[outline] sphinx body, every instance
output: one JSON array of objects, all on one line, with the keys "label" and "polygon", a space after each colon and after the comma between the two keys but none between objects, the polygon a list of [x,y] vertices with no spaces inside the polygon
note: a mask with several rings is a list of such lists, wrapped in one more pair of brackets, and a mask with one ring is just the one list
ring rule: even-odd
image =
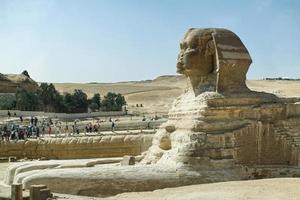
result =
[{"label": "sphinx body", "polygon": [[21,182],[26,189],[32,184],[45,184],[53,191],[65,193],[104,196],[133,191],[144,191],[190,184],[269,177],[300,176],[299,158],[300,136],[300,99],[282,99],[270,94],[250,91],[247,87],[245,82],[248,69],[252,61],[246,48],[238,37],[231,31],[224,29],[190,29],[181,43],[181,50],[178,58],[177,71],[188,78],[186,91],[174,101],[173,105],[169,112],[169,120],[161,126],[154,136],[152,145],[147,151],[143,153],[141,162],[134,166],[121,166],[117,164],[107,164],[86,168],[77,168],[67,169],[49,167],[46,171],[33,168],[29,166],[11,167],[14,171],[9,179],[15,182]]}]

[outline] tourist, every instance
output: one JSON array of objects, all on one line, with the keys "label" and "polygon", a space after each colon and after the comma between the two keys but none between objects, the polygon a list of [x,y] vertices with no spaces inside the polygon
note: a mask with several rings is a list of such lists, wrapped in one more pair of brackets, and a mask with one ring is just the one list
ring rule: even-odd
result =
[{"label": "tourist", "polygon": [[69,132],[69,128],[67,123],[66,121],[65,130],[64,128],[65,135],[66,137]]},{"label": "tourist", "polygon": [[101,120],[98,124],[98,133],[100,133],[101,129],[100,131],[101,127]]},{"label": "tourist", "polygon": [[38,126],[36,126],[36,137],[39,138],[40,137],[40,133],[39,135],[40,131]]},{"label": "tourist", "polygon": [[85,132],[86,134],[89,130],[89,124],[90,123],[86,124],[85,128]]},{"label": "tourist", "polygon": [[34,126],[37,126],[38,120],[38,118],[36,116],[34,119]]},{"label": "tourist", "polygon": [[75,125],[72,125],[72,135],[76,134],[75,133]]},{"label": "tourist", "polygon": [[114,133],[115,128],[115,124],[114,121],[112,121],[111,128],[111,129]]},{"label": "tourist", "polygon": [[77,135],[80,133],[79,127],[76,125],[75,127]]},{"label": "tourist", "polygon": [[31,119],[30,122],[32,126],[34,124],[34,120],[33,116],[31,116]]},{"label": "tourist", "polygon": [[20,122],[23,123],[23,118],[20,114]]},{"label": "tourist", "polygon": [[11,116],[11,114],[9,110],[7,114],[8,116],[9,119]]},{"label": "tourist", "polygon": [[93,129],[94,132],[98,132],[98,125],[96,124],[94,124]]},{"label": "tourist", "polygon": [[42,128],[42,135],[44,138],[45,132],[45,125],[43,123]]},{"label": "tourist", "polygon": [[51,125],[49,123],[48,128],[48,134],[50,137],[51,131]]},{"label": "tourist", "polygon": [[92,133],[93,131],[93,126],[91,122],[89,124],[89,132]]}]

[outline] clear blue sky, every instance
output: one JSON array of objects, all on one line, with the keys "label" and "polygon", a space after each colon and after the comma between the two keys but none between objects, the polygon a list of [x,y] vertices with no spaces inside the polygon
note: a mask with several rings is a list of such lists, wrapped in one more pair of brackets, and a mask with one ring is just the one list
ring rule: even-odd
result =
[{"label": "clear blue sky", "polygon": [[256,0],[252,1],[214,0],[204,1],[196,0],[85,0],[0,0],[0,73],[19,73],[26,68],[36,81],[57,82],[109,82],[152,79],[160,75],[175,74],[176,68],[176,60],[179,49],[179,42],[187,30],[192,27],[221,27],[230,29],[239,35],[251,54],[253,61],[248,74],[248,79],[257,79],[265,77],[287,77],[300,78],[300,0]]}]

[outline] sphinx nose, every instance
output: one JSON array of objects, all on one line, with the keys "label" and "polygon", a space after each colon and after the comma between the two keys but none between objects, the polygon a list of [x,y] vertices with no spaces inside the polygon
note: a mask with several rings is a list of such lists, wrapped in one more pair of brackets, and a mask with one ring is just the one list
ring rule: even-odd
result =
[{"label": "sphinx nose", "polygon": [[183,52],[180,52],[178,55],[178,60],[182,60],[183,58]]}]

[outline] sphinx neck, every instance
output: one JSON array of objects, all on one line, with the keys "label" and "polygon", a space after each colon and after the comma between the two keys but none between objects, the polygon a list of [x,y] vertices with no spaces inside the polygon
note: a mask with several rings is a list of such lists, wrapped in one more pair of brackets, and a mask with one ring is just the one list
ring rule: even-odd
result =
[{"label": "sphinx neck", "polygon": [[202,93],[210,91],[211,92],[215,92],[216,90],[216,76],[215,74],[211,74],[207,76],[191,75],[190,75],[186,78],[188,78],[188,89],[193,91],[193,93],[197,96]]}]

